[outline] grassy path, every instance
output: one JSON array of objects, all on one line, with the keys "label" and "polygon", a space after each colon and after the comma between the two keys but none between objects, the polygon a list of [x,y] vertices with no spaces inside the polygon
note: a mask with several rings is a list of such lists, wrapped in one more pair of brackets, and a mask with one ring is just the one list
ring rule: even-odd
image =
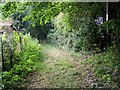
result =
[{"label": "grassy path", "polygon": [[[42,45],[43,49],[43,53],[45,57],[44,56],[44,60],[42,63],[41,61],[34,64],[37,66],[38,71],[36,72],[30,73],[32,74],[28,75],[29,77],[29,83],[27,83],[27,88],[62,88],[77,88],[82,87],[80,88],[91,86],[91,85],[93,82],[92,78],[93,76],[92,71],[88,70],[90,69],[88,65],[88,67],[83,65],[82,62],[86,60],[86,59],[90,57],[90,55],[78,54],[72,53],[66,50],[63,50],[58,48],[51,45],[44,44],[46,45]],[[6,27],[3,29],[7,30],[6,32],[10,33],[12,29],[10,27],[9,29],[10,25],[9,22]],[[0,25],[4,25],[2,24],[0,23]]]},{"label": "grassy path", "polygon": [[28,86],[28,88],[61,88],[59,87],[67,88],[71,88],[82,87],[80,88],[91,86],[91,85],[94,81],[93,79],[94,75],[93,75],[91,70],[89,70],[89,66],[84,67],[82,63],[85,59],[90,58],[90,55],[82,55],[74,54],[64,50],[60,50],[59,48],[48,45],[44,45],[44,52],[43,52],[45,57],[44,58],[44,62],[43,60],[42,64],[37,63],[36,65],[38,66],[38,72],[32,73],[32,75],[30,75],[30,82]]}]

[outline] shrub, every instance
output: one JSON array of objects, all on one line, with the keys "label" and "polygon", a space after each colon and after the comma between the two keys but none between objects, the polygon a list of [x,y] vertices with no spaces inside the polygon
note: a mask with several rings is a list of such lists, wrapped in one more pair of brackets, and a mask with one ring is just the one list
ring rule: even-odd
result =
[{"label": "shrub", "polygon": [[[22,37],[22,50],[19,49],[19,40],[17,36],[16,32],[14,32],[12,37],[10,43],[6,42],[7,46],[8,45],[8,48],[6,46],[5,47],[3,43],[4,48],[2,48],[6,50],[4,52],[3,50],[4,56],[4,60],[7,60],[9,61],[10,58],[9,55],[11,53],[13,53],[12,60],[15,63],[12,63],[12,67],[6,68],[6,64],[7,65],[11,64],[9,62],[5,61],[4,66],[5,64],[5,68],[2,75],[3,81],[2,80],[4,87],[4,89],[9,89],[21,87],[22,83],[23,85],[24,83],[27,79],[26,80],[28,73],[29,73],[36,69],[35,65],[34,67],[34,62],[37,61],[42,61],[41,57],[42,55],[41,51],[41,47],[38,40],[34,38],[34,39],[30,37],[30,34],[26,35],[24,35],[20,33],[20,34]],[[9,52],[9,48],[13,48],[15,49],[11,52]],[[4,37],[4,41],[8,40],[9,39]]]},{"label": "shrub", "polygon": [[[53,20],[54,25],[54,29],[50,30],[49,34],[48,35],[48,40],[52,43],[54,43],[60,46],[63,46],[74,50],[78,52],[81,50],[84,50],[82,51],[93,49],[92,47],[94,47],[94,44],[98,44],[95,41],[97,35],[94,32],[98,30],[94,28],[96,27],[93,25],[95,25],[94,21],[91,20],[91,18],[86,18],[86,20],[81,21],[81,18],[78,19],[77,24],[75,27],[73,23],[71,27],[70,24],[69,20],[68,22],[69,18],[69,14],[68,16],[66,13],[60,13],[59,15],[55,17],[55,20]],[[78,15],[77,17],[79,17]],[[98,41],[97,39],[96,41]]]}]

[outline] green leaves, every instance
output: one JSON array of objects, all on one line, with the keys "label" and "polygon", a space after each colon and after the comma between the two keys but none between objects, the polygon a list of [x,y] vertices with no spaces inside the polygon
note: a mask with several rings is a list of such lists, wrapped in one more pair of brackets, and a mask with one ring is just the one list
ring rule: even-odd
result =
[{"label": "green leaves", "polygon": [[[4,88],[7,89],[13,88],[20,87],[21,84],[26,80],[27,76],[31,71],[35,70],[34,62],[41,61],[43,60],[41,53],[41,45],[40,45],[38,40],[34,38],[35,39],[31,38],[30,34],[28,35],[24,35],[21,33],[20,33],[22,37],[22,43],[23,51],[19,50],[18,45],[19,47],[19,41],[18,36],[16,32],[15,32],[12,34],[14,35],[10,37],[12,38],[9,38],[11,41],[11,43],[6,42],[7,45],[8,43],[8,45],[7,47],[3,46],[5,47],[4,53],[7,55],[4,55],[4,59],[6,59],[6,62],[5,60],[4,65],[6,68],[4,69],[2,77],[3,79]],[[9,54],[10,56],[12,52],[13,55],[13,60],[12,58],[13,64],[12,62],[13,66],[14,67],[10,67],[9,56]],[[12,42],[11,48],[14,48],[13,52],[8,51],[10,50],[9,47],[8,47]],[[4,41],[8,40],[6,39],[9,39],[4,37]],[[39,66],[40,64],[42,62],[39,62]]]},{"label": "green leaves", "polygon": [[94,70],[94,74],[97,79],[95,82],[98,84],[96,88],[102,87],[103,89],[104,87],[111,88],[116,88],[120,87],[120,86],[118,78],[120,78],[119,70],[118,70],[120,66],[119,64],[120,62],[119,58],[120,58],[119,54],[120,54],[119,52],[114,52],[111,50],[106,51],[108,52],[101,53],[94,55],[91,56],[93,57],[87,58],[88,59],[82,62],[82,63],[85,67],[89,65],[90,67],[91,65],[90,69],[92,68]]},{"label": "green leaves", "polygon": [[15,2],[9,2],[5,4],[2,8],[2,13],[5,18],[10,17],[12,13],[14,13],[16,11],[17,7]]}]

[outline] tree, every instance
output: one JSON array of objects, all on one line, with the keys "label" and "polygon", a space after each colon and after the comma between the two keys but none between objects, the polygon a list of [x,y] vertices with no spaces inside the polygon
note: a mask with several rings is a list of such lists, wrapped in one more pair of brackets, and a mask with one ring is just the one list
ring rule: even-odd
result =
[{"label": "tree", "polygon": [[[94,47],[98,47],[102,50],[108,46],[108,45],[104,43],[112,43],[109,39],[109,32],[105,32],[109,30],[105,30],[107,24],[97,25],[96,26],[95,19],[99,17],[103,17],[103,22],[105,22],[105,16],[106,18],[105,10],[106,4],[104,3],[93,3],[67,2],[30,2],[20,3],[16,3],[8,2],[10,3],[6,3],[2,10],[5,17],[17,15],[14,17],[21,16],[20,19],[16,19],[20,22],[20,27],[24,26],[28,32],[37,30],[40,31],[38,35],[35,32],[33,36],[37,35],[37,36],[42,36],[40,33],[40,32],[44,32],[44,34],[48,34],[48,32],[52,28],[49,28],[49,25],[48,26],[48,28],[44,28],[47,26],[47,24],[50,24],[53,29],[52,25],[53,23],[54,29],[61,30],[61,35],[62,33],[67,40],[69,36],[70,38],[71,36],[71,43],[67,43],[68,48],[70,44],[71,49],[72,48],[77,48],[77,51],[81,50],[88,50],[96,48]],[[55,18],[61,13],[65,14],[64,15],[64,19],[60,18],[61,20],[61,24],[65,22],[67,24],[65,25],[60,25],[56,26],[57,22],[56,23]],[[119,8],[117,3],[117,5],[113,4],[108,5],[111,7],[116,6],[115,10],[118,10]],[[109,16],[111,17],[110,18],[114,16],[113,14]],[[44,29],[46,30],[47,29],[46,33],[44,30]],[[108,39],[105,38],[108,36]],[[32,31],[31,29],[33,29],[34,30]],[[116,12],[119,13],[119,11]],[[18,13],[18,15],[15,14]],[[111,13],[110,9],[109,10]],[[107,21],[108,22],[111,20]]]}]

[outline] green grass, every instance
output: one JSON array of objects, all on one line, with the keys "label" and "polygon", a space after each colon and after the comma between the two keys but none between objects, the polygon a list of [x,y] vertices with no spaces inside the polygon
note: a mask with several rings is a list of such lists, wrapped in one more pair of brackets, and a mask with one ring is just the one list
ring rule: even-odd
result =
[{"label": "green grass", "polygon": [[[88,55],[90,54],[83,52],[85,53],[79,54],[81,53],[75,53],[60,49],[58,47],[47,44],[42,44],[43,52],[42,52],[44,57],[43,60],[44,58],[43,62],[39,62],[39,61],[34,63],[37,67],[37,69],[40,75],[37,75],[41,78],[39,82],[40,83],[41,83],[45,86],[50,88],[50,87],[54,88],[58,87],[56,88],[85,88],[90,87],[88,88],[96,87],[96,88],[100,87],[109,88],[114,87],[118,87],[119,85],[119,81],[116,82],[114,81],[119,79],[119,56],[117,52],[117,54],[110,52],[101,53],[93,55]],[[113,71],[115,74],[116,75],[111,77],[110,74],[113,74]],[[106,65],[109,68],[107,69],[106,70]]]},{"label": "green grass", "polygon": [[33,65],[35,66],[36,70],[40,72],[42,69],[43,71],[45,67],[44,60],[45,58],[43,54],[43,50],[41,48],[41,54],[39,55],[40,59],[41,60],[37,60],[33,61]]},{"label": "green grass", "polygon": [[[72,88],[79,87],[79,83],[83,81],[80,80],[76,81],[76,79],[81,77],[82,73],[81,75],[81,68],[77,68],[79,64],[79,61],[77,61],[78,63],[76,66],[73,61],[74,61],[71,55],[71,53],[67,54],[69,53],[66,51],[61,50],[58,48],[51,45],[44,45],[46,44],[42,45],[44,44],[40,45],[43,47],[44,58],[43,62],[34,62],[34,64],[37,68],[37,69],[40,74],[40,78],[45,78],[42,80],[47,79],[47,81],[51,86],[52,87],[57,87],[66,88],[64,87],[68,88]],[[47,58],[46,55],[46,51],[47,53]],[[77,55],[78,57],[80,56],[78,55]]]}]

